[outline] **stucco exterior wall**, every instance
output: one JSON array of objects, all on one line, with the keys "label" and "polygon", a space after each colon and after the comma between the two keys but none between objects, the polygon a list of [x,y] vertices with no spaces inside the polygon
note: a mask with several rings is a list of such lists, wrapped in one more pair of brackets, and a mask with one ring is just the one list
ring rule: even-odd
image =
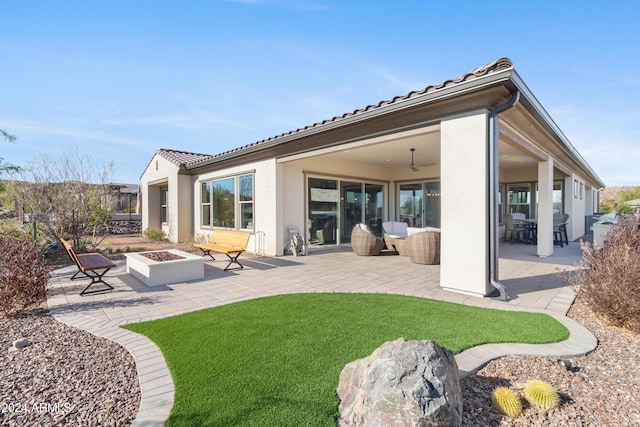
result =
[{"label": "stucco exterior wall", "polygon": [[486,160],[488,153],[488,111],[482,110],[459,115],[451,116],[441,121],[441,257],[440,280],[441,286],[445,289],[472,295],[481,296],[488,295],[492,289],[489,284],[488,241],[488,165]]},{"label": "stucco exterior wall", "polygon": [[565,179],[565,184],[567,191],[565,205],[565,213],[570,214],[569,226],[567,230],[569,241],[574,240],[584,235],[586,231],[584,219],[587,211],[587,203],[591,203],[586,195],[587,189],[583,178],[575,174]]},{"label": "stucco exterior wall", "polygon": [[277,230],[277,213],[279,209],[278,195],[277,172],[278,166],[274,158],[262,161],[249,163],[243,165],[200,174],[190,177],[193,196],[189,202],[192,207],[194,220],[191,227],[191,233],[195,236],[204,236],[208,238],[214,229],[210,227],[202,227],[202,223],[200,203],[201,197],[201,182],[250,173],[254,174],[253,184],[254,188],[254,228],[247,247],[247,251],[260,254],[273,255],[277,254],[278,235]]},{"label": "stucco exterior wall", "polygon": [[[178,167],[161,156],[156,154],[152,158],[141,177],[141,183],[142,195],[141,199],[142,209],[142,229],[143,231],[150,227],[155,227],[161,229],[166,232],[170,231],[171,227],[168,223],[163,225],[161,222],[161,194],[160,190],[163,186],[168,188],[172,186],[177,187],[176,183],[177,179]],[[167,204],[167,219],[172,218],[177,218],[177,214],[172,214],[171,209],[177,208],[177,198],[175,202]],[[170,241],[177,241],[177,233],[176,235],[167,237],[176,239]]]}]

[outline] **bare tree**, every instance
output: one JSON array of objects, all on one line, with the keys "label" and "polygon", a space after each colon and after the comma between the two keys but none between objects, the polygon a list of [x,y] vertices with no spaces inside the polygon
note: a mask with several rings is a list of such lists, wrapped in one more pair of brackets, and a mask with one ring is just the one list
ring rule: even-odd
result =
[{"label": "bare tree", "polygon": [[[3,158],[0,156],[0,177],[3,172],[12,171],[17,171],[19,168],[16,166],[11,164],[5,163]],[[12,143],[16,141],[17,137],[8,133],[2,129],[0,129],[0,136],[8,142]]]},{"label": "bare tree", "polygon": [[21,168],[21,180],[16,187],[15,197],[24,203],[26,212],[31,213],[48,238],[55,242],[66,235],[72,234],[76,248],[80,248],[89,242],[89,249],[94,250],[104,237],[97,235],[97,227],[101,224],[107,225],[113,214],[107,203],[113,169],[113,162],[98,163],[88,155],[80,152],[77,147],[65,151],[59,159],[53,159],[45,154]]}]

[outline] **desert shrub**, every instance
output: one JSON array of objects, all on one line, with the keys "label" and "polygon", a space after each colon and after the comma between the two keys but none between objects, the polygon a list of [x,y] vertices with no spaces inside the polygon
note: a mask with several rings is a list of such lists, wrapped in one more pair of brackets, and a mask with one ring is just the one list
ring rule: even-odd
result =
[{"label": "desert shrub", "polygon": [[618,222],[605,237],[606,241],[604,247],[592,246],[586,242],[582,244],[583,255],[579,265],[580,269],[574,274],[569,277],[569,281],[578,287],[579,297],[584,298],[596,314],[614,326],[623,327],[635,332],[640,332],[640,233],[638,219],[633,218],[621,218]]},{"label": "desert shrub", "polygon": [[161,230],[157,228],[153,227],[149,227],[143,231],[143,237],[148,240],[159,241],[165,238],[165,233]]},{"label": "desert shrub", "polygon": [[0,312],[8,316],[13,316],[23,311],[33,304],[42,302],[46,297],[46,285],[51,275],[50,271],[45,262],[44,256],[36,243],[28,238],[5,235],[0,237]]},{"label": "desert shrub", "polygon": [[15,218],[8,218],[0,220],[0,235],[22,236],[26,234],[22,228],[22,224]]}]

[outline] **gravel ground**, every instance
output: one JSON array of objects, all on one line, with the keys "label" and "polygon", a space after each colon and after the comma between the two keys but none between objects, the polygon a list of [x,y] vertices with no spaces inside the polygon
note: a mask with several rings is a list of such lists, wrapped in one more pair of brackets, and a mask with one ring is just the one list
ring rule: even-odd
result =
[{"label": "gravel ground", "polygon": [[[586,356],[570,359],[573,367],[570,371],[559,365],[557,361],[539,357],[509,356],[491,362],[476,374],[461,381],[464,400],[463,422],[467,426],[640,426],[640,337],[629,332],[608,326],[594,316],[589,308],[578,299],[567,315],[591,330],[599,341],[598,349]],[[553,385],[562,397],[560,407],[547,413],[538,413],[535,409],[525,406],[522,417],[511,419],[501,415],[491,407],[490,394],[496,386],[507,386],[520,391],[525,383],[533,379],[540,379]]]},{"label": "gravel ground", "polygon": [[[140,389],[133,357],[120,345],[111,341],[60,323],[53,319],[46,308],[39,308],[32,314],[12,319],[0,318],[0,350],[3,354],[0,358],[0,426],[129,426],[137,415],[140,399]],[[13,342],[20,338],[27,338],[32,344],[18,351],[8,352]]]},{"label": "gravel ground", "polygon": [[[59,323],[52,318],[45,308],[33,314],[15,319],[0,319],[0,348],[4,353],[0,361],[0,425],[19,426],[123,426],[130,425],[138,410],[140,394],[134,361],[128,352],[116,343]],[[491,362],[477,373],[464,379],[461,384],[464,398],[463,426],[640,426],[640,337],[606,325],[594,317],[588,308],[577,299],[568,315],[589,328],[599,339],[599,347],[587,356],[571,359],[573,366],[571,372],[559,365],[557,361],[539,357],[509,356]],[[505,418],[491,407],[490,396],[495,386],[508,386],[518,390],[530,379],[541,379],[552,384],[561,394],[561,407],[545,414],[526,407],[522,416],[516,419]],[[32,345],[16,352],[7,352],[13,341],[23,337],[29,338]]]}]

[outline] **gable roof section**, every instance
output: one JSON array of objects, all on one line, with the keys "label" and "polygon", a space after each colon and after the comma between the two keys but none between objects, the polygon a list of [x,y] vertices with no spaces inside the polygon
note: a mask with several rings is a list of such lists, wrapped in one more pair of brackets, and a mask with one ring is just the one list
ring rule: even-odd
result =
[{"label": "gable roof section", "polygon": [[157,154],[179,167],[183,167],[189,164],[195,163],[212,157],[211,155],[207,154],[194,153],[190,152],[176,150],[166,149],[160,149],[155,153]]},{"label": "gable roof section", "polygon": [[161,148],[156,151],[147,164],[144,169],[141,176],[143,176],[151,164],[155,156],[158,155],[167,160],[180,169],[186,169],[188,164],[204,160],[205,159],[213,157],[212,155],[206,154],[194,153],[183,151],[167,149],[163,149]]},{"label": "gable roof section", "polygon": [[456,78],[447,80],[439,84],[434,85],[430,85],[421,90],[412,91],[405,95],[401,96],[397,96],[390,100],[384,100],[375,105],[371,105],[328,119],[310,125],[233,149],[205,158],[199,159],[185,165],[189,169],[204,166],[218,158],[227,156],[234,153],[238,153],[262,145],[277,143],[286,137],[294,136],[310,129],[318,128],[339,122],[346,119],[368,112],[377,110],[390,105],[398,104],[417,97],[432,93],[436,91],[476,79],[485,76],[507,70],[513,69],[512,61],[508,58],[504,57],[480,67],[479,67]]}]

